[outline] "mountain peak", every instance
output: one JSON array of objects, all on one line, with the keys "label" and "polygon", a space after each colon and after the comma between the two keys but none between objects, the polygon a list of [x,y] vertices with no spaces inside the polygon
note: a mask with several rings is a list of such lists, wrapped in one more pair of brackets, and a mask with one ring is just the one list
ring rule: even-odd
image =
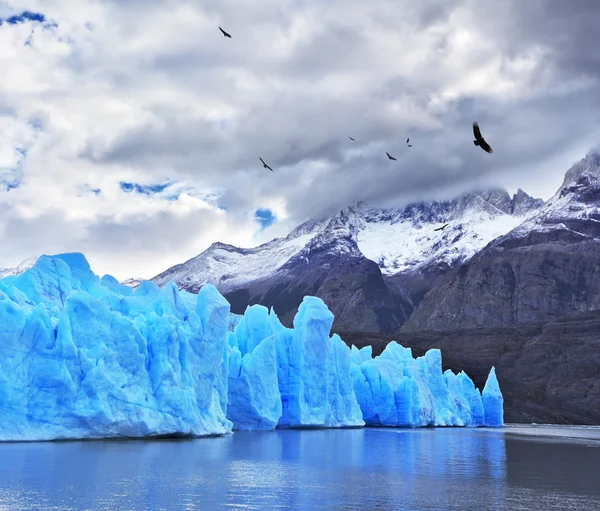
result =
[{"label": "mountain peak", "polygon": [[589,152],[583,159],[576,163],[568,170],[566,174],[559,192],[560,198],[569,193],[573,193],[591,186],[596,189],[600,187],[600,148]]},{"label": "mountain peak", "polygon": [[520,188],[519,188],[512,198],[511,203],[511,212],[513,215],[522,216],[526,214],[532,210],[541,207],[545,202],[541,199],[532,197]]}]

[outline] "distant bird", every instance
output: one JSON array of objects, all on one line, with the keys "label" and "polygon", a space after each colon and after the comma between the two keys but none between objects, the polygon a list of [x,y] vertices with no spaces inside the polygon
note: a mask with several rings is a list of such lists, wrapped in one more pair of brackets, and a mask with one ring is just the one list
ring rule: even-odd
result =
[{"label": "distant bird", "polygon": [[489,144],[485,140],[482,136],[480,130],[479,126],[477,122],[473,122],[473,131],[475,139],[473,142],[475,146],[478,146],[488,153],[493,153],[493,150]]},{"label": "distant bird", "polygon": [[397,159],[393,157],[387,152],[386,153],[386,154],[388,158],[388,159],[396,161],[395,160]]},{"label": "distant bird", "polygon": [[447,223],[442,226],[438,228],[434,229],[434,231],[441,231],[450,224]]},{"label": "distant bird", "polygon": [[273,169],[265,163],[263,159],[259,157],[259,158],[263,165],[263,167],[268,169],[272,171],[273,173]]},{"label": "distant bird", "polygon": [[353,141],[355,141],[355,139],[349,136],[348,138]]},{"label": "distant bird", "polygon": [[408,146],[409,147],[413,147],[411,146],[413,145],[409,144],[409,140],[411,139],[407,138],[406,143]]},{"label": "distant bird", "polygon": [[228,33],[224,31],[221,27],[218,27],[219,29],[225,37],[230,38],[232,38],[232,36]]}]

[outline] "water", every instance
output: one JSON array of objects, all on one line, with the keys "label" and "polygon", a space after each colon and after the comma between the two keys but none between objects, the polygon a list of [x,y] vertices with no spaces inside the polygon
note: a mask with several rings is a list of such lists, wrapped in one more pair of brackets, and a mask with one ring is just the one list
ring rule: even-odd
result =
[{"label": "water", "polygon": [[432,429],[410,430],[379,429],[255,432],[237,433],[228,437],[175,441],[105,441],[17,444],[0,444],[0,510],[262,510],[325,510],[503,511],[600,510],[600,428],[534,428],[511,427],[503,430],[465,429]]}]

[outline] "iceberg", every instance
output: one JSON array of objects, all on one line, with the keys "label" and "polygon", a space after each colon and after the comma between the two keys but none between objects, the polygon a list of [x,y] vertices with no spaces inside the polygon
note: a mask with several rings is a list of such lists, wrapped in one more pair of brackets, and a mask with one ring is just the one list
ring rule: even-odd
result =
[{"label": "iceberg", "polygon": [[269,326],[269,312],[264,306],[255,305],[247,308],[245,314],[237,320],[232,332],[228,333],[229,355],[229,378],[227,416],[234,423],[234,430],[246,430],[250,429],[265,430],[275,429],[282,414],[282,403],[277,380],[277,359],[275,339]]},{"label": "iceberg", "polygon": [[350,350],[337,334],[329,337],[333,316],[321,299],[314,297],[305,297],[295,318],[293,329],[284,328],[273,311],[259,305],[250,306],[228,337],[230,347],[229,400],[227,415],[234,423],[234,429],[272,429],[276,427],[314,428],[319,427],[359,427],[365,424],[353,389],[350,362]]},{"label": "iceberg", "polygon": [[493,368],[482,397],[469,377],[463,371],[456,375],[450,369],[442,373],[441,352],[437,349],[431,349],[423,357],[413,358],[411,350],[391,341],[379,356],[371,359],[371,348],[367,347],[360,350],[352,346],[352,369],[354,389],[366,424],[370,426],[405,427],[446,426],[502,426],[502,397]]},{"label": "iceberg", "polygon": [[503,426],[503,398],[495,372],[495,367],[492,367],[483,390],[482,395],[484,425],[490,427],[499,427]]},{"label": "iceberg", "polygon": [[0,441],[68,439],[114,437],[197,436],[225,435],[235,430],[270,430],[276,428],[325,428],[375,426],[417,427],[426,426],[503,426],[503,399],[493,367],[482,395],[465,373],[442,372],[440,350],[431,350],[422,357],[413,358],[411,350],[392,341],[378,357],[372,357],[372,348],[349,348],[337,334],[330,334],[334,316],[320,298],[305,296],[290,328],[283,326],[273,311],[259,305],[248,307],[243,316],[231,315],[229,304],[213,285],[207,284],[196,294],[178,290],[172,282],[162,288],[145,280],[134,290],[108,275],[97,277],[81,253],[40,257],[32,268],[0,280]]},{"label": "iceberg", "polygon": [[51,257],[41,256],[34,266],[15,279],[0,282],[0,440],[31,440],[178,435],[201,436],[223,434],[231,431],[232,423],[226,418],[222,403],[227,400],[220,370],[227,341],[228,303],[213,286],[204,286],[197,296],[195,307],[189,307],[173,284],[161,289],[147,281],[134,291],[119,284],[111,277],[100,278],[92,273],[87,261],[82,254],[64,254]]}]

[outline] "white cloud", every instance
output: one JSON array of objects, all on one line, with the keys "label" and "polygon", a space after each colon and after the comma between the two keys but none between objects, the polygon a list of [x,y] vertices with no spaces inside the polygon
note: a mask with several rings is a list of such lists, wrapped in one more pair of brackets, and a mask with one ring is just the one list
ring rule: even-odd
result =
[{"label": "white cloud", "polygon": [[[0,172],[11,174],[16,167],[23,179],[19,188],[0,192],[0,266],[14,265],[30,255],[76,250],[85,252],[97,273],[149,277],[198,253],[216,240],[247,246],[283,234],[305,219],[363,200],[398,204],[481,185],[521,186],[546,196],[553,185],[540,185],[542,175],[559,185],[565,168],[546,169],[598,138],[598,116],[590,106],[599,74],[586,63],[565,60],[565,45],[554,47],[549,26],[568,15],[554,0],[555,17],[541,22],[535,7],[521,9],[519,2],[495,0],[484,10],[473,0],[411,2],[407,0],[304,2],[266,0],[217,2],[184,0],[130,2],[79,0],[10,0],[0,10],[0,17],[27,10],[41,13],[58,25],[45,28],[39,22],[0,26],[0,126],[3,136],[0,148]],[[493,159],[473,149],[469,125],[477,117],[495,149]],[[149,185],[171,182],[169,189],[152,196],[121,190],[121,181]],[[253,212],[259,208],[270,208],[279,221],[260,233]],[[400,159],[393,168],[385,158],[386,149]],[[274,174],[262,168],[257,157],[262,156],[275,170]],[[409,152],[402,143],[409,134],[414,145]],[[216,25],[232,33],[233,39],[224,39]],[[27,148],[26,158],[15,149]]]}]

